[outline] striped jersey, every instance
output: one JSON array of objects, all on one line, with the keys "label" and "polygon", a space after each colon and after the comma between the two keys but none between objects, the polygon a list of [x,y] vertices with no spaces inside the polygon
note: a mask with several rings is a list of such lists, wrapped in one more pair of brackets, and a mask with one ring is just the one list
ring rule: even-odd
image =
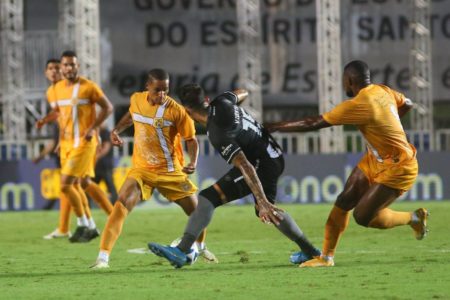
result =
[{"label": "striped jersey", "polygon": [[176,170],[181,170],[183,163],[183,154],[181,142],[181,137],[185,140],[189,140],[195,137],[195,129],[193,120],[189,117],[184,108],[171,98],[167,96],[163,103],[159,105],[154,105],[148,101],[148,92],[138,92],[131,95],[129,111],[133,120],[134,128],[134,146],[132,159],[133,167],[151,169],[149,170],[164,172],[172,172]]},{"label": "striped jersey", "polygon": [[58,122],[60,130],[60,139],[61,147],[75,148],[89,144],[94,145],[98,143],[95,133],[90,143],[83,138],[89,128],[95,123],[96,117],[96,112],[95,103],[104,95],[101,89],[93,82],[83,77],[79,77],[79,79],[73,84],[66,80],[62,80],[49,87],[47,91],[47,100],[53,108],[58,107],[60,114],[58,118]]}]

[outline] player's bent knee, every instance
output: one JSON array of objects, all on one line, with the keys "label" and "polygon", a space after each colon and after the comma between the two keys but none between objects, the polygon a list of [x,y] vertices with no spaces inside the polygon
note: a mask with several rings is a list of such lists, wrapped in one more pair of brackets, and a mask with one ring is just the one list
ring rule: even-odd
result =
[{"label": "player's bent knee", "polygon": [[366,214],[360,212],[356,210],[353,212],[353,216],[356,223],[361,226],[368,227],[371,220],[371,217],[370,217]]},{"label": "player's bent knee", "polygon": [[203,190],[198,194],[201,196],[198,201],[201,201],[201,197],[205,198],[211,202],[215,208],[222,205],[223,203],[221,199],[220,195],[216,189],[212,186],[209,187]]}]

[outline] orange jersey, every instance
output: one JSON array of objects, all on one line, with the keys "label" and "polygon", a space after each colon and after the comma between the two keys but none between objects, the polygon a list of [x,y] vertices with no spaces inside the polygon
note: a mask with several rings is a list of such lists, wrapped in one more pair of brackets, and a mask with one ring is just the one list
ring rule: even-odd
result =
[{"label": "orange jersey", "polygon": [[181,137],[186,140],[191,139],[195,137],[195,129],[193,120],[187,114],[184,108],[168,96],[162,105],[153,105],[147,101],[148,92],[140,92],[132,95],[130,101],[130,107],[129,111],[133,120],[135,133],[134,136],[134,146],[132,159],[134,168],[144,168],[156,171],[167,172],[172,172],[176,170],[180,170],[183,163]]},{"label": "orange jersey", "polygon": [[[80,146],[88,146],[90,143],[83,138],[86,132],[94,123],[96,119],[96,114],[95,103],[104,95],[101,89],[93,82],[83,77],[79,77],[79,79],[75,84],[71,84],[66,80],[62,80],[49,87],[47,91],[47,98],[52,108],[58,107],[60,115],[58,119],[60,130],[60,141],[62,147],[76,148]],[[92,145],[96,145],[98,141],[96,135],[94,135]]]},{"label": "orange jersey", "polygon": [[398,108],[406,103],[404,95],[383,85],[372,84],[362,89],[355,97],[340,104],[330,111],[324,114],[323,117],[327,122],[333,125],[342,125],[347,124],[356,125],[363,135],[367,142],[369,149],[379,162],[390,159],[394,161],[401,161],[411,159],[415,157],[415,148],[411,145],[408,142],[398,114]]}]

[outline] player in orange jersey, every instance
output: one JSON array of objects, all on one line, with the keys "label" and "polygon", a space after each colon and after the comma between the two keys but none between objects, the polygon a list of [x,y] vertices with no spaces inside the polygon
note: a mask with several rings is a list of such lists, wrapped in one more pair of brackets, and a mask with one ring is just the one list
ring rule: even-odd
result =
[{"label": "player in orange jersey", "polygon": [[[68,238],[72,235],[69,230],[70,216],[71,207],[67,198],[61,194],[60,197],[60,215],[58,228],[43,237],[45,239],[49,240],[57,238]],[[54,58],[48,60],[46,64],[45,75],[47,79],[51,84],[48,88],[46,93],[47,97],[51,94],[57,82],[61,80],[62,76],[60,68],[60,60]],[[55,136],[52,141],[48,143],[41,155],[35,160],[37,162],[50,152],[57,151],[59,156],[59,130],[56,129],[55,132],[58,136]],[[46,124],[57,120],[58,116],[57,111],[53,110],[43,118],[38,120],[35,125],[39,129],[43,127]]]},{"label": "player in orange jersey", "polygon": [[348,224],[351,209],[355,220],[359,225],[372,228],[386,229],[402,225],[411,225],[417,239],[423,239],[427,232],[427,219],[428,213],[426,209],[421,208],[413,212],[398,212],[388,208],[402,193],[409,190],[413,185],[418,173],[418,164],[416,158],[416,149],[408,142],[400,120],[412,107],[412,102],[402,94],[386,86],[371,83],[370,72],[367,64],[361,61],[353,61],[345,66],[343,78],[345,92],[351,99],[343,102],[330,111],[320,116],[310,117],[296,121],[283,122],[267,125],[270,130],[288,132],[297,131],[304,132],[339,125],[349,124],[357,126],[367,141],[367,151],[358,164],[353,170],[345,185],[344,190],[338,197],[326,223],[323,249],[321,255],[301,264],[300,267],[310,267],[333,266],[335,249],[340,238]]},{"label": "player in orange jersey", "polygon": [[[147,86],[147,91],[135,93],[131,96],[129,112],[121,119],[111,133],[111,142],[118,147],[124,143],[119,134],[128,127],[134,125],[134,146],[132,158],[133,165],[126,179],[119,192],[118,199],[115,203],[113,211],[108,220],[101,238],[100,251],[96,262],[91,268],[109,268],[109,257],[113,247],[121,232],[126,217],[139,201],[149,199],[154,188],[169,200],[181,206],[185,213],[189,216],[197,206],[197,198],[195,194],[197,188],[188,178],[188,174],[192,174],[196,169],[198,153],[198,147],[193,120],[188,116],[184,108],[169,96],[169,76],[167,72],[161,69],[153,69],[148,73]],[[206,234],[204,230],[197,240],[200,251],[206,259],[212,262],[217,262],[215,256],[206,249],[204,242]],[[180,137],[186,141],[189,161],[184,167]]]},{"label": "player in orange jersey", "polygon": [[[97,131],[100,125],[112,111],[112,105],[99,87],[93,82],[78,75],[79,64],[76,54],[72,51],[65,51],[61,58],[61,70],[65,79],[58,82],[46,93],[53,110],[42,122],[58,119],[60,131],[60,153],[62,169],[61,187],[62,197],[67,197],[77,217],[77,229],[74,234],[69,240],[73,242],[87,242],[98,235],[95,223],[91,215],[86,196],[81,188],[80,183],[89,194],[94,194],[94,199],[107,208],[111,211],[112,207],[97,185],[91,182],[88,178],[94,176],[95,155],[98,142]],[[97,117],[95,105],[99,105],[101,110]]]}]

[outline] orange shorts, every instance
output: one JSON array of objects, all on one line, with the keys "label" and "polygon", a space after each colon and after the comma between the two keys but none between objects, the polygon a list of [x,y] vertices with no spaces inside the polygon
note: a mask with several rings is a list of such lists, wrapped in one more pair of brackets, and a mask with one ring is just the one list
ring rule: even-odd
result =
[{"label": "orange shorts", "polygon": [[388,161],[379,162],[371,152],[367,152],[362,158],[358,164],[358,168],[361,169],[368,179],[370,184],[379,183],[401,191],[402,193],[408,191],[413,185],[418,174],[418,165],[416,157],[406,160],[402,160],[398,162]]},{"label": "orange shorts", "polygon": [[142,200],[149,200],[155,188],[166,198],[170,201],[175,201],[193,194],[197,191],[197,187],[189,180],[188,175],[179,170],[172,172],[159,173],[143,168],[133,168],[128,172],[127,178],[133,178],[138,182],[141,188],[142,196]]},{"label": "orange shorts", "polygon": [[67,175],[81,178],[87,176],[91,177],[95,177],[95,168],[96,146],[88,145],[90,146],[82,146],[75,148],[61,148],[60,154],[61,168],[61,175]]}]

